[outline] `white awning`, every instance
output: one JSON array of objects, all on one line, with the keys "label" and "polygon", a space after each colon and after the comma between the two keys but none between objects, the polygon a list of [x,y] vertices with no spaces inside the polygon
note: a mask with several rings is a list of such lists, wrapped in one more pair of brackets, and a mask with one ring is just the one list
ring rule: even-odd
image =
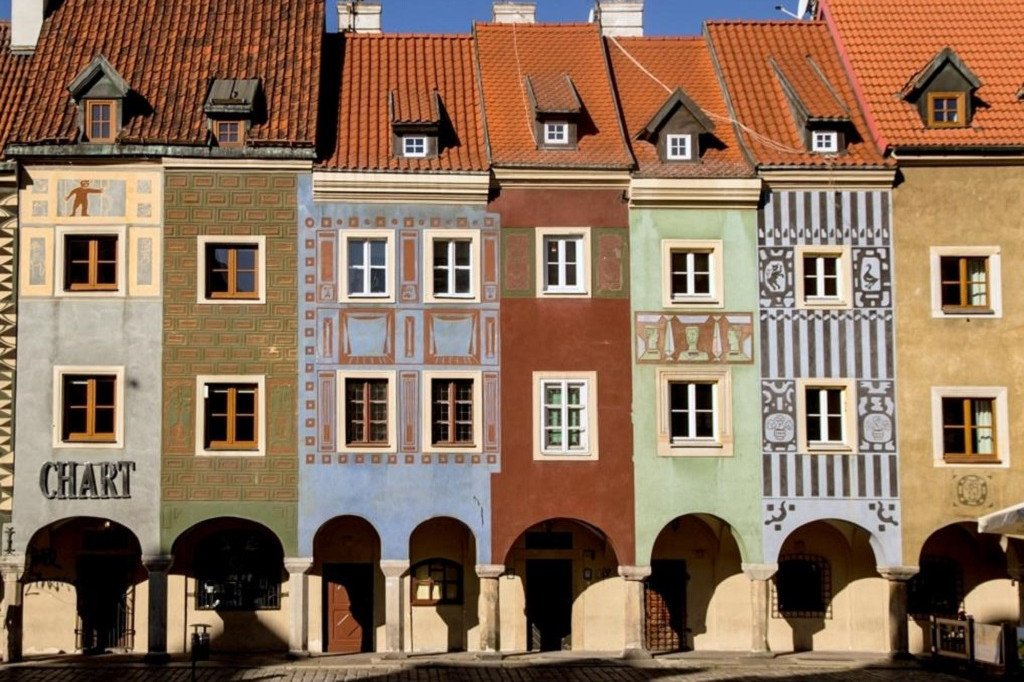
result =
[{"label": "white awning", "polygon": [[984,533],[993,533],[1007,535],[1024,536],[1024,503],[1020,503],[978,518],[978,531]]}]

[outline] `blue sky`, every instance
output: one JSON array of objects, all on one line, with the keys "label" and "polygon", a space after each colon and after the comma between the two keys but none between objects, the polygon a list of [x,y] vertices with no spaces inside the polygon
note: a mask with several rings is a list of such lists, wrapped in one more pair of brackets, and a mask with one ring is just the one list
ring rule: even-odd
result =
[{"label": "blue sky", "polygon": [[[645,32],[649,35],[697,35],[704,19],[748,19],[785,18],[783,14],[773,8],[781,2],[791,10],[796,10],[797,0],[716,0],[712,3],[698,0],[645,0]],[[383,30],[390,32],[468,32],[474,20],[490,20],[491,0],[383,0]],[[539,21],[586,21],[594,0],[536,0]],[[0,0],[0,18],[10,18],[11,0]],[[334,25],[336,15],[334,11],[328,11]],[[329,10],[334,6],[333,0],[327,0]]]}]

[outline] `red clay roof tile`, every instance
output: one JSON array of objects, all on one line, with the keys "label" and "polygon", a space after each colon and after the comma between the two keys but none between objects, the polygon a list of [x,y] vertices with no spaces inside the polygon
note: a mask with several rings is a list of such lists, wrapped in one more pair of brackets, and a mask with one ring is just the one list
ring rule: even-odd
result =
[{"label": "red clay roof tile", "polygon": [[[1024,0],[894,0],[821,0],[822,16],[832,29],[841,52],[854,77],[882,146],[995,146],[1024,144],[1024,104],[1017,95],[1024,78]],[[976,109],[970,128],[925,128],[915,105],[899,97],[905,85],[945,47],[950,47],[982,83],[974,95],[985,105]]]},{"label": "red clay roof tile", "polygon": [[0,93],[4,93],[0,98],[0,159],[3,159],[3,150],[13,126],[23,115],[24,94],[27,83],[30,66],[30,57],[23,55],[15,55],[10,52],[11,22],[3,21],[0,25]]},{"label": "red clay roof tile", "polygon": [[[465,171],[486,171],[488,166],[481,108],[474,65],[472,37],[463,35],[346,34],[335,152],[321,164],[326,168],[356,170]],[[455,144],[442,148],[435,158],[406,158],[393,156],[391,147],[392,133],[388,99],[390,92],[397,91],[397,115],[400,122],[427,122],[432,115],[432,94],[436,89],[443,111],[454,130]]]},{"label": "red clay roof tile", "polygon": [[[754,172],[743,155],[734,131],[705,40],[697,37],[654,37],[632,38],[605,38],[612,66],[615,85],[625,121],[626,131],[639,167],[637,175],[643,177],[692,177],[751,176]],[[677,89],[681,88],[701,109],[714,126],[713,136],[720,143],[705,149],[700,163],[661,163],[655,144],[636,137]]]},{"label": "red clay roof tile", "polygon": [[[595,24],[499,24],[477,23],[474,28],[492,158],[495,166],[528,167],[629,168],[633,162],[623,137],[599,30]],[[564,74],[571,78],[587,118],[580,126],[577,149],[538,149],[533,132],[535,113],[530,103],[526,86],[526,75],[535,81],[558,78]]]},{"label": "red clay roof tile", "polygon": [[[706,28],[746,145],[759,165],[822,167],[875,167],[888,164],[867,136],[867,127],[843,68],[837,51],[824,23],[811,21],[779,22],[708,22]],[[848,136],[846,153],[825,155],[806,151],[801,133],[780,80],[774,70],[772,60],[788,68],[785,75],[795,81],[793,89],[810,99],[809,110],[834,111],[835,105],[827,103],[834,91],[839,105],[849,111],[850,121],[860,135]],[[820,70],[820,76],[809,66],[809,58]],[[826,80],[831,89],[821,83],[821,77]]]},{"label": "red clay roof tile", "polygon": [[64,0],[44,23],[33,60],[33,73],[26,96],[25,115],[12,133],[10,140],[23,143],[75,143],[78,130],[76,107],[69,104],[67,87],[98,53],[104,55],[142,101],[147,112],[134,115],[123,127],[117,141],[130,144],[204,145],[207,138],[207,124],[203,106],[213,78],[259,78],[266,101],[266,121],[255,120],[246,138],[254,145],[313,146],[316,133],[324,7],[322,0],[132,0]]}]

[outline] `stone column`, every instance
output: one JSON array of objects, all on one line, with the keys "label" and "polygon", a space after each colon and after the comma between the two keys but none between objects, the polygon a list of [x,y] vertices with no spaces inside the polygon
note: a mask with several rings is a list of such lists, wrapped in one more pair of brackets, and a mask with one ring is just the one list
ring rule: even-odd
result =
[{"label": "stone column", "polygon": [[920,571],[918,566],[886,566],[878,569],[879,574],[888,581],[889,592],[888,603],[888,617],[890,657],[895,658],[909,658],[908,609],[908,601],[907,582]]},{"label": "stone column", "polygon": [[3,626],[0,630],[0,658],[7,663],[22,661],[23,614],[22,609],[23,586],[21,580],[25,567],[25,557],[21,554],[9,554],[0,559],[0,573],[3,579],[3,599],[0,603],[0,611],[3,617]]},{"label": "stone column", "polygon": [[1009,568],[1008,573],[1010,578],[1016,583],[1018,607],[1018,626],[1024,627],[1024,566],[1015,566]]},{"label": "stone column", "polygon": [[768,642],[769,597],[769,581],[778,569],[778,564],[750,564],[744,563],[740,567],[751,582],[752,630],[752,641],[751,652],[756,653],[768,653],[770,649]]},{"label": "stone column", "polygon": [[502,564],[476,564],[475,570],[480,582],[480,591],[478,603],[478,618],[481,629],[479,650],[486,652],[496,652],[500,650],[499,581],[500,576],[504,574],[506,567]]},{"label": "stone column", "polygon": [[644,657],[649,655],[645,647],[644,636],[644,580],[651,575],[651,566],[635,566],[619,565],[618,574],[625,580],[626,594],[625,598],[624,643],[624,655],[631,657]]},{"label": "stone column", "polygon": [[306,572],[312,564],[312,558],[304,557],[285,558],[284,565],[289,574],[290,627],[289,634],[289,655],[296,657],[309,656],[308,645],[308,620],[309,614],[307,585],[308,581]]},{"label": "stone column", "polygon": [[384,650],[388,652],[399,652],[403,650],[404,644],[404,617],[406,601],[406,594],[402,588],[401,579],[408,570],[410,564],[407,559],[395,560],[389,560],[381,559],[380,564],[381,570],[385,577],[385,645]]},{"label": "stone column", "polygon": [[168,572],[173,560],[173,556],[163,555],[142,555],[142,563],[148,574],[148,640],[147,653],[144,660],[151,663],[162,663],[168,661],[167,644],[168,595]]}]

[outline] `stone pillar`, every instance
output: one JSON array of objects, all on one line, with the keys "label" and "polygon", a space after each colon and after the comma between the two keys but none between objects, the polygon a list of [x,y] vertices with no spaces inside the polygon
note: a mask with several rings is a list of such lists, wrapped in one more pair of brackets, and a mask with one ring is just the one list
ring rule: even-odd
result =
[{"label": "stone pillar", "polygon": [[480,582],[480,593],[478,603],[478,618],[481,629],[479,650],[485,652],[496,652],[500,650],[499,579],[505,572],[505,566],[501,564],[476,564],[475,570]]},{"label": "stone pillar", "polygon": [[756,653],[768,653],[770,649],[768,642],[769,599],[769,581],[778,569],[778,564],[750,564],[744,563],[740,567],[751,582],[752,630],[752,641],[751,652]]},{"label": "stone pillar", "polygon": [[309,615],[307,581],[306,571],[312,566],[313,558],[299,557],[297,558],[285,558],[284,563],[285,568],[289,574],[289,594],[290,608],[289,621],[290,625],[289,634],[289,654],[296,657],[309,655],[308,646],[308,619]]},{"label": "stone pillar", "polygon": [[144,661],[154,663],[163,663],[170,659],[167,650],[168,590],[168,572],[173,560],[173,556],[163,555],[142,555],[142,563],[148,574],[148,641],[147,652]]},{"label": "stone pillar", "polygon": [[402,578],[408,570],[410,564],[407,559],[397,560],[387,560],[381,559],[380,564],[381,570],[385,577],[385,643],[384,650],[388,652],[399,652],[403,650],[404,644],[404,617],[406,601],[406,595],[402,587]]},{"label": "stone pillar", "polygon": [[1008,573],[1010,578],[1016,583],[1018,607],[1018,626],[1024,627],[1024,566],[1014,566],[1009,568]]},{"label": "stone pillar", "polygon": [[9,554],[0,559],[0,573],[3,579],[3,599],[0,603],[0,611],[3,617],[3,626],[0,630],[0,659],[8,663],[22,661],[23,614],[22,609],[23,586],[21,580],[25,567],[25,557],[21,554]]},{"label": "stone pillar", "polygon": [[651,566],[634,566],[620,565],[617,572],[625,581],[626,594],[625,599],[624,642],[624,655],[632,657],[650,656],[645,647],[644,636],[644,580],[651,575]]},{"label": "stone pillar", "polygon": [[908,609],[908,601],[907,582],[920,571],[918,566],[888,566],[878,568],[879,574],[888,581],[889,592],[888,601],[889,653],[892,658],[909,658]]}]

